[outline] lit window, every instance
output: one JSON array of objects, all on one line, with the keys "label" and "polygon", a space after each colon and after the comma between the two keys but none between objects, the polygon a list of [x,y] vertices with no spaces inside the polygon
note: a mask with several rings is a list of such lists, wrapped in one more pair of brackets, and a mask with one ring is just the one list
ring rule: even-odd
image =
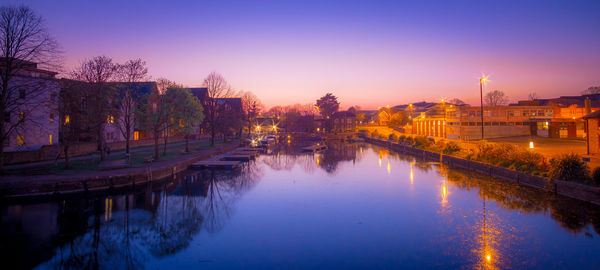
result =
[{"label": "lit window", "polygon": [[107,123],[109,124],[113,124],[114,122],[114,116],[110,115],[108,115],[107,118]]},{"label": "lit window", "polygon": [[52,145],[53,143],[53,134],[49,134],[49,145]]},{"label": "lit window", "polygon": [[71,116],[67,115],[66,114],[64,123],[66,126],[66,124],[70,123],[70,117]]},{"label": "lit window", "polygon": [[178,123],[179,121],[178,125],[179,123],[179,127],[184,127],[183,120],[181,119],[179,119]]},{"label": "lit window", "polygon": [[18,135],[17,138],[17,145],[19,146],[23,146],[25,144],[24,140],[24,136],[22,135]]},{"label": "lit window", "polygon": [[135,140],[139,140],[139,131],[134,131],[133,138]]}]

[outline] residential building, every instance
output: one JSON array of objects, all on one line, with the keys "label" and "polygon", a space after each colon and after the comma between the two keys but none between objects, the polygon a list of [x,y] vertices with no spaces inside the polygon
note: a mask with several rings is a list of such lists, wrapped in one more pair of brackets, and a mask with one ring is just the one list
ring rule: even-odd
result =
[{"label": "residential building", "polygon": [[[58,143],[59,128],[58,113],[58,106],[59,84],[55,77],[57,73],[39,68],[37,63],[20,60],[19,66],[21,67],[9,82],[9,94],[16,98],[10,98],[15,102],[9,102],[8,106],[5,110],[5,118],[3,123],[6,130],[10,130],[7,139],[4,141],[5,151],[35,150],[45,145],[54,145]],[[6,60],[0,59],[0,64]]]},{"label": "residential building", "polygon": [[357,125],[357,121],[355,112],[349,111],[338,111],[333,114],[333,131],[336,132],[343,132],[354,131]]}]

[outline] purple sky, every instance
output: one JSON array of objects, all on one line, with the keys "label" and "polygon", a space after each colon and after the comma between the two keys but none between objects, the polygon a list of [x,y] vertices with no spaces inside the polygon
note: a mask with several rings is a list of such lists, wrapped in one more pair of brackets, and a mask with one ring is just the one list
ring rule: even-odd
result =
[{"label": "purple sky", "polygon": [[141,58],[147,61],[152,78],[166,77],[189,86],[200,86],[205,76],[212,71],[220,72],[236,89],[254,92],[268,106],[313,102],[328,91],[338,96],[343,106],[359,105],[366,108],[427,100],[432,101],[457,97],[474,104],[479,100],[478,77],[484,74],[491,76],[485,90],[502,90],[514,101],[526,98],[531,91],[543,97],[577,94],[591,85],[600,85],[600,1],[392,1],[332,1],[247,1],[243,2],[217,1],[202,3],[191,1],[22,1],[7,0],[9,4],[27,4],[46,19],[49,30],[59,41],[65,52],[67,71],[83,59],[105,54],[120,62],[133,58]]}]

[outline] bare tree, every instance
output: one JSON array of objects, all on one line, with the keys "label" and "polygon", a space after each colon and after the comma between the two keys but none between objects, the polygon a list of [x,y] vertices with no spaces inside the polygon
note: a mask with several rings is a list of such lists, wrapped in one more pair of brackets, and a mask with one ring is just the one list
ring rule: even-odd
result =
[{"label": "bare tree", "polygon": [[504,105],[508,103],[508,97],[502,91],[498,90],[493,90],[495,91],[488,92],[484,97],[484,99],[486,106],[499,106]]},{"label": "bare tree", "polygon": [[233,96],[234,92],[222,75],[215,72],[211,72],[204,80],[204,85],[207,89],[207,98],[205,102],[204,107],[206,119],[205,120],[210,130],[211,134],[211,145],[214,145],[216,133],[220,128],[219,126],[219,112],[222,106],[219,99],[226,98]]},{"label": "bare tree", "polygon": [[98,56],[91,59],[82,61],[79,67],[75,68],[71,73],[71,78],[88,83],[90,87],[89,91],[86,91],[86,95],[85,99],[87,104],[87,109],[88,123],[91,129],[96,135],[97,145],[101,155],[101,161],[105,160],[105,149],[104,130],[105,124],[109,118],[114,117],[118,114],[118,104],[116,105],[115,93],[114,88],[108,83],[114,80],[118,70],[117,66],[113,63],[111,58],[104,56]]},{"label": "bare tree", "polygon": [[130,150],[130,140],[135,127],[135,118],[136,102],[139,98],[139,82],[149,79],[148,70],[146,66],[146,62],[140,59],[133,60],[130,60],[121,65],[117,65],[119,70],[118,74],[120,78],[125,84],[121,98],[120,111],[121,111],[120,115],[117,119],[119,129],[125,139],[126,145],[126,153],[129,154]]},{"label": "bare tree", "polygon": [[600,86],[592,86],[590,87],[586,90],[581,93],[583,94],[600,94]]},{"label": "bare tree", "polygon": [[258,97],[251,92],[247,92],[241,93],[242,105],[248,130],[248,136],[249,138],[252,127],[256,120],[258,114],[264,107]]},{"label": "bare tree", "polygon": [[539,97],[537,93],[535,92],[531,92],[533,93],[528,94],[528,98],[531,102],[532,101],[539,99]]},{"label": "bare tree", "polygon": [[[20,80],[20,76],[26,74],[26,71],[36,64],[42,68],[59,70],[61,61],[61,53],[58,45],[54,38],[50,36],[44,24],[44,20],[27,7],[0,7],[0,78],[1,82],[0,89],[0,118],[2,122],[0,126],[0,173],[3,169],[4,161],[4,147],[6,142],[15,130],[31,120],[27,117],[27,112],[23,112],[23,117],[19,116],[19,121],[4,121],[25,109],[40,109],[39,106],[44,104],[39,104],[40,96],[47,94],[48,81],[38,80]],[[26,93],[27,98],[22,98],[21,92]]]},{"label": "bare tree", "polygon": [[156,82],[158,90],[161,95],[166,93],[167,89],[170,88],[183,88],[183,85],[179,84],[174,81],[169,80],[163,77],[159,77],[161,78],[156,79]]},{"label": "bare tree", "polygon": [[456,98],[455,98],[448,100],[449,105],[450,104],[457,105],[463,105],[466,103],[460,99]]}]

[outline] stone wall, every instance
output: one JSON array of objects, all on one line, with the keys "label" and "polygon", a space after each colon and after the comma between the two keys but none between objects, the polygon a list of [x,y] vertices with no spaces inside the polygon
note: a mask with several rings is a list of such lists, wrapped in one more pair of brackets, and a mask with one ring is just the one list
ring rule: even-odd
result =
[{"label": "stone wall", "polygon": [[398,152],[412,155],[426,160],[439,161],[449,166],[468,170],[509,181],[518,183],[520,185],[542,190],[564,196],[600,205],[600,187],[596,187],[577,183],[558,180],[555,179],[551,180],[544,177],[532,175],[512,170],[505,168],[479,162],[441,154],[395,143],[364,137],[365,141],[372,144],[384,147]]}]

